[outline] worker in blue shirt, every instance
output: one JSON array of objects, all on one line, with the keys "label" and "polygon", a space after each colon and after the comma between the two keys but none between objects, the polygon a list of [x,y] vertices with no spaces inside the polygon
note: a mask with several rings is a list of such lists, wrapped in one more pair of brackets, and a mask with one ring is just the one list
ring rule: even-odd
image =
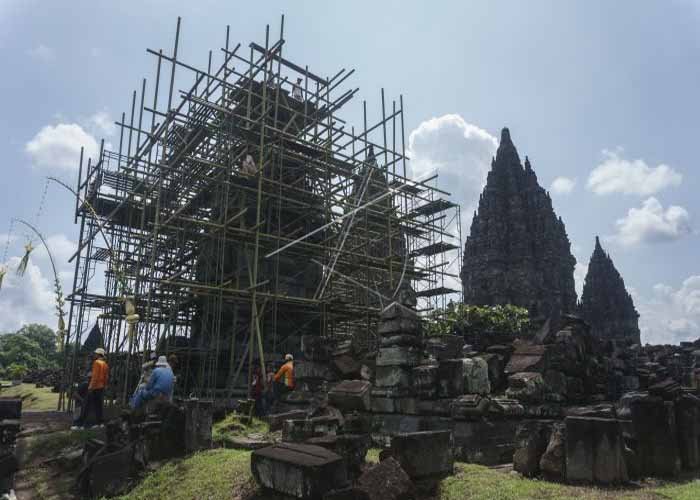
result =
[{"label": "worker in blue shirt", "polygon": [[166,356],[160,356],[157,361],[146,386],[135,393],[130,403],[133,409],[138,409],[142,407],[145,402],[156,399],[163,401],[171,401],[172,399],[175,377],[173,372],[167,361]]}]

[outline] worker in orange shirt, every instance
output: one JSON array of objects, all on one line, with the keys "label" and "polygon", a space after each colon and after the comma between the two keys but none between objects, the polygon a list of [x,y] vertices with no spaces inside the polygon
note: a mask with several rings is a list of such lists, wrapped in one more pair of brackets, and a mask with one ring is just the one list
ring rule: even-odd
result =
[{"label": "worker in orange shirt", "polygon": [[294,362],[292,354],[285,354],[285,363],[280,368],[274,376],[275,390],[276,396],[278,397],[293,390],[295,386],[294,373]]},{"label": "worker in orange shirt", "polygon": [[97,427],[103,427],[103,411],[104,391],[107,385],[109,376],[109,366],[106,361],[105,356],[106,354],[104,348],[97,348],[94,353],[94,359],[92,365],[90,380],[88,387],[88,393],[86,398],[86,402],[81,408],[81,412],[72,429],[76,430],[82,428],[85,424],[92,408],[95,413]]}]

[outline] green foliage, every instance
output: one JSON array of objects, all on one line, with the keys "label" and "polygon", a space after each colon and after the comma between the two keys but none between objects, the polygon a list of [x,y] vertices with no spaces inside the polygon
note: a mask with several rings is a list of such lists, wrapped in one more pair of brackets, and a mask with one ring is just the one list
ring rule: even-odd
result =
[{"label": "green foliage", "polygon": [[244,424],[241,420],[239,415],[235,413],[231,413],[222,420],[213,424],[212,431],[212,436],[214,443],[225,446],[231,443],[231,440],[236,437],[245,437],[251,434],[259,434],[264,436],[269,433],[269,427],[267,423],[254,417],[249,425]]},{"label": "green foliage", "polygon": [[0,396],[11,398],[18,398],[22,399],[22,407],[23,411],[47,411],[56,410],[58,403],[58,393],[53,393],[50,387],[44,387],[38,388],[33,384],[24,383],[16,386],[3,387]]},{"label": "green foliage", "polygon": [[60,355],[56,349],[56,334],[48,326],[37,324],[24,325],[18,332],[0,335],[0,367],[5,367],[4,376],[12,378],[7,371],[13,365],[24,367],[26,371],[50,368],[56,368],[60,366]]},{"label": "green foliage", "polygon": [[28,368],[26,366],[16,363],[11,363],[5,371],[5,376],[11,380],[21,380],[25,377],[28,372]]},{"label": "green foliage", "polygon": [[530,327],[529,314],[527,309],[511,305],[497,306],[479,306],[464,304],[456,304],[452,303],[446,308],[433,311],[430,316],[427,331],[428,335],[435,335],[456,334],[460,336],[483,333],[510,334],[517,336],[521,336],[529,333]]}]

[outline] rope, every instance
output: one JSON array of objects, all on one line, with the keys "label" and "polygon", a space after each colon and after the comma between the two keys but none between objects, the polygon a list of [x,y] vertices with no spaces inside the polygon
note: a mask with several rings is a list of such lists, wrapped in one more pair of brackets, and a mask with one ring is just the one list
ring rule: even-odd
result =
[{"label": "rope", "polygon": [[11,219],[9,230],[7,234],[7,239],[4,248],[3,254],[2,261],[0,261],[0,265],[6,263],[12,233],[14,229],[15,224],[15,220]]}]

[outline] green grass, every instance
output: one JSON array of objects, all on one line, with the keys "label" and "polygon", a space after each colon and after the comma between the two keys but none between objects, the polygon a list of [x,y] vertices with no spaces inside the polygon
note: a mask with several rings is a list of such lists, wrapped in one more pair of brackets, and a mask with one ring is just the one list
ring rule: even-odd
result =
[{"label": "green grass", "polygon": [[241,497],[253,488],[250,472],[250,452],[240,450],[218,449],[201,452],[180,461],[169,463],[149,475],[127,495],[119,498],[123,500],[190,500],[194,499],[225,500]]},{"label": "green grass", "polygon": [[254,417],[249,425],[242,424],[239,414],[231,413],[227,417],[220,421],[215,423],[212,428],[212,438],[214,443],[220,445],[225,446],[230,443],[234,437],[246,437],[251,434],[259,434],[265,437],[269,432],[269,427],[267,423]]},{"label": "green grass", "polygon": [[0,390],[0,397],[18,398],[22,398],[22,411],[51,411],[56,410],[58,403],[58,393],[53,393],[49,387],[44,387],[38,388],[33,384],[22,384],[8,388],[4,387]]},{"label": "green grass", "polygon": [[[456,467],[456,474],[442,481],[437,500],[608,500],[616,499],[634,500],[695,500],[700,498],[700,480],[682,484],[676,483],[639,489],[604,489],[582,486],[571,486],[531,479],[477,465],[459,463]],[[179,461],[170,463],[147,476],[130,494],[123,496],[121,500],[179,500],[206,499],[211,500],[250,499],[256,491],[255,500],[264,500],[269,498],[257,491],[249,470],[250,451],[228,449],[218,449],[199,453]],[[367,460],[374,463],[378,460],[379,450],[373,449],[368,453]]]}]

